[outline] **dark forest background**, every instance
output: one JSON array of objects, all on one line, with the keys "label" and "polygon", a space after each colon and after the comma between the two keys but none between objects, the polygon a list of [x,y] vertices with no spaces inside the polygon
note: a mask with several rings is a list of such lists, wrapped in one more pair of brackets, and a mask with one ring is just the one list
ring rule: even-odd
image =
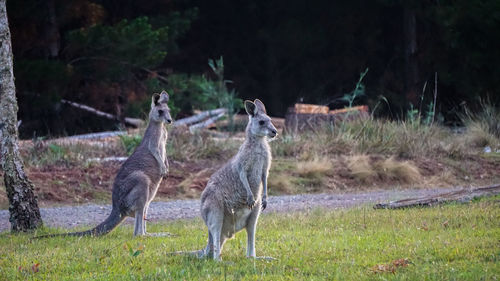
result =
[{"label": "dark forest background", "polygon": [[481,97],[496,102],[500,96],[500,0],[413,1],[391,0],[330,0],[326,1],[264,0],[249,1],[227,0],[152,0],[144,1],[122,0],[8,0],[7,6],[12,36],[21,136],[25,138],[48,135],[64,135],[112,128],[115,122],[104,122],[61,103],[61,99],[82,103],[119,116],[144,117],[148,109],[152,92],[167,88],[172,97],[172,107],[178,118],[189,114],[195,109],[213,108],[221,105],[213,94],[220,84],[233,99],[262,98],[272,116],[283,116],[289,106],[298,101],[328,105],[332,108],[346,107],[345,95],[352,92],[362,72],[369,69],[363,80],[364,92],[354,103],[376,107],[376,115],[402,119],[409,109],[417,108],[423,111],[432,104],[437,73],[437,115],[444,124],[455,124],[457,114],[466,106],[473,108]]}]

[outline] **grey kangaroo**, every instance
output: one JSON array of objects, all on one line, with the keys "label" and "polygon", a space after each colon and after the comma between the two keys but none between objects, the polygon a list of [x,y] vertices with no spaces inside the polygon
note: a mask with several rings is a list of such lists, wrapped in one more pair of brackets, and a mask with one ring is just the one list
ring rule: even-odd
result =
[{"label": "grey kangaroo", "polygon": [[35,238],[41,238],[59,236],[98,236],[106,234],[113,230],[117,226],[128,216],[135,217],[135,221],[134,236],[139,236],[146,235],[146,224],[145,220],[147,213],[148,207],[155,196],[162,178],[166,176],[169,165],[166,155],[166,150],[165,146],[167,139],[167,131],[163,123],[171,124],[172,120],[169,108],[167,104],[169,96],[164,90],[159,94],[153,94],[151,108],[149,115],[149,123],[142,140],[133,153],[124,163],[119,170],[114,182],[112,192],[112,211],[108,218],[103,222],[94,228],[87,231],[52,235],[40,236]]},{"label": "grey kangaroo", "polygon": [[220,254],[225,241],[231,238],[245,227],[247,234],[247,257],[256,258],[255,247],[255,235],[257,222],[261,211],[267,207],[267,180],[271,162],[271,152],[267,139],[276,137],[277,131],[266,112],[265,106],[259,99],[253,101],[245,101],[245,109],[249,116],[249,122],[246,128],[246,139],[235,156],[224,166],[212,175],[208,182],[206,187],[201,196],[201,215],[208,228],[208,242],[206,248],[197,252],[199,257],[207,256],[220,261]]}]

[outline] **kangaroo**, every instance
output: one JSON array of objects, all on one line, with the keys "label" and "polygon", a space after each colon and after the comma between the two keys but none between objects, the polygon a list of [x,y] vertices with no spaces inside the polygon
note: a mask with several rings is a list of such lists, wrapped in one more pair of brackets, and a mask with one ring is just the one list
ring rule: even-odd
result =
[{"label": "kangaroo", "polygon": [[159,94],[153,94],[151,108],[149,115],[149,123],[142,140],[133,153],[123,164],[119,170],[114,181],[112,192],[112,210],[110,215],[100,224],[92,229],[86,231],[70,233],[41,236],[35,238],[41,238],[59,236],[99,236],[107,234],[120,224],[127,216],[135,217],[134,236],[141,236],[146,235],[146,224],[145,220],[149,205],[155,196],[161,181],[167,174],[169,165],[166,155],[166,150],[165,146],[167,139],[167,131],[163,123],[171,124],[172,120],[169,108],[167,104],[169,97],[167,92],[163,91]]},{"label": "kangaroo", "polygon": [[247,234],[247,257],[256,258],[255,247],[255,235],[257,222],[261,211],[267,207],[267,180],[272,157],[268,140],[276,137],[277,131],[266,112],[265,106],[259,99],[253,101],[245,101],[245,109],[249,116],[249,120],[246,130],[246,137],[237,154],[225,165],[211,176],[201,196],[201,215],[208,229],[208,241],[205,249],[195,252],[200,257],[207,256],[217,260],[221,260],[220,255],[223,246],[226,240],[231,238],[245,227]]}]

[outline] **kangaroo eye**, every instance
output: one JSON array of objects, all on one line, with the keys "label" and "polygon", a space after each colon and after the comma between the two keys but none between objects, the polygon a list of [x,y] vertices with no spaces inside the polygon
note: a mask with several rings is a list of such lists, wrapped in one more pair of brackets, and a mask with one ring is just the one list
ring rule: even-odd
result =
[{"label": "kangaroo eye", "polygon": [[158,110],[158,112],[160,116],[164,114],[164,111],[162,110]]},{"label": "kangaroo eye", "polygon": [[259,120],[259,125],[263,126],[265,123],[262,119],[260,122]]}]

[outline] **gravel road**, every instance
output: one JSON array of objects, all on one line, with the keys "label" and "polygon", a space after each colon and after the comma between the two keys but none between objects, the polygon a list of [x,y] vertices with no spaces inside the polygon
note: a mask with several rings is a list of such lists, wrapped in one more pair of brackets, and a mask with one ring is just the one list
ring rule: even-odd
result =
[{"label": "gravel road", "polygon": [[[268,207],[263,214],[273,212],[296,211],[306,210],[320,207],[333,209],[340,208],[346,208],[369,203],[372,204],[412,197],[418,197],[453,191],[457,189],[444,188],[446,189],[420,189],[390,190],[372,191],[360,193],[332,193],[271,196],[268,200]],[[102,205],[88,204],[90,205],[56,207],[44,208],[41,209],[41,214],[45,225],[51,227],[72,228],[80,226],[93,226],[101,222],[107,217],[111,210],[111,205]],[[151,203],[148,214],[148,220],[152,223],[163,221],[194,218],[199,216],[199,200],[176,200],[164,202],[155,202]],[[0,232],[7,231],[10,227],[8,210],[0,210]],[[124,222],[129,224],[133,223],[133,218],[129,218]]]}]

